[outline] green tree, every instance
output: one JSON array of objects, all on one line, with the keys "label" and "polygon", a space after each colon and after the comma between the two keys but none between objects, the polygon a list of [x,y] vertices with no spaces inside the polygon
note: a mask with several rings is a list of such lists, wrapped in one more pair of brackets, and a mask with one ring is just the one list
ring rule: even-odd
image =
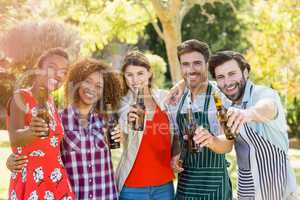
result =
[{"label": "green tree", "polygon": [[152,5],[158,19],[161,24],[161,29],[157,24],[152,22],[154,28],[158,35],[164,42],[169,64],[169,68],[172,80],[173,81],[178,81],[181,77],[177,55],[177,46],[181,43],[182,39],[182,34],[181,32],[184,18],[189,11],[196,5],[200,6],[202,10],[201,15],[207,16],[209,21],[213,19],[213,16],[208,13],[204,7],[208,4],[213,5],[217,2],[223,3],[231,5],[232,11],[230,12],[235,12],[235,8],[233,5],[231,0],[222,1],[218,0],[151,0]]},{"label": "green tree", "polygon": [[[178,64],[176,46],[182,41],[181,31],[183,18],[194,5],[199,5],[202,7],[207,3],[212,4],[216,2],[224,2],[217,0],[130,0],[98,1],[87,0],[83,1],[69,0],[54,0],[54,6],[58,11],[59,15],[63,17],[65,21],[71,22],[81,27],[82,32],[87,41],[86,46],[89,51],[96,51],[103,48],[103,45],[105,45],[116,38],[122,42],[125,42],[135,44],[139,36],[142,34],[145,27],[150,21],[158,35],[163,39],[166,49],[172,80],[177,80],[181,77]],[[161,23],[161,29],[157,24],[157,17]],[[231,3],[231,1],[229,0],[225,2]]]},{"label": "green tree", "polygon": [[[208,22],[212,21],[213,17],[206,10],[205,6],[209,4],[213,6],[216,2],[228,4],[231,8],[231,12],[235,12],[235,8],[231,0],[222,1],[218,0],[112,0],[97,1],[91,0],[46,0],[42,1],[33,0],[27,1],[26,5],[30,4],[31,11],[31,15],[36,16],[59,18],[69,23],[75,24],[79,28],[82,37],[86,39],[83,50],[84,55],[92,52],[100,50],[111,41],[116,40],[132,44],[136,43],[138,39],[143,33],[145,27],[150,21],[158,35],[164,42],[170,70],[171,78],[175,81],[181,78],[179,70],[176,47],[181,43],[182,39],[181,29],[184,18],[195,5],[200,5],[202,10],[200,14],[207,17]],[[157,21],[161,22],[161,26],[158,26]]]},{"label": "green tree", "polygon": [[146,53],[146,57],[147,57],[151,65],[152,70],[154,79],[154,86],[158,87],[159,88],[163,88],[167,85],[166,84],[165,74],[167,70],[166,63],[163,58],[157,55],[152,54],[148,53]]},{"label": "green tree", "polygon": [[117,41],[132,44],[136,44],[139,38],[143,33],[145,27],[149,22],[148,16],[145,10],[140,8],[139,6],[132,1],[125,0],[103,1],[86,0],[82,1],[70,0],[52,0],[52,7],[60,18],[69,23],[76,25],[80,30],[82,36],[85,40],[83,51],[84,54],[89,54],[92,52],[99,51],[112,41]]},{"label": "green tree", "polygon": [[299,130],[300,124],[299,120],[300,112],[299,108],[300,78],[300,17],[299,13],[300,7],[300,2],[292,0],[280,1],[281,0],[259,1],[253,1],[253,7],[250,13],[244,17],[252,23],[252,28],[249,34],[249,39],[251,46],[246,56],[250,63],[254,72],[252,77],[259,83],[272,86],[281,93],[287,109],[287,119],[291,136],[300,136]]},{"label": "green tree", "polygon": [[247,57],[251,65],[254,72],[254,77],[257,82],[270,85],[286,96],[292,97],[299,94],[300,90],[299,86],[300,84],[300,36],[300,17],[299,13],[300,5],[299,1],[290,0],[282,1],[278,0],[262,1],[253,1],[253,8],[247,18],[252,20],[253,27],[249,33],[249,40],[251,44],[251,47],[247,53]]},{"label": "green tree", "polygon": [[[240,1],[234,0],[232,5],[218,2],[214,4],[206,4],[203,6],[197,5],[192,8],[185,16],[182,23],[182,27],[181,31],[183,40],[185,40],[193,38],[207,42],[210,45],[212,52],[223,49],[230,49],[244,52],[249,45],[245,33],[247,29],[247,24],[241,19],[240,14],[247,8],[248,2],[247,0]],[[160,55],[167,60],[167,55],[163,40],[159,38],[151,23],[149,24],[146,29],[145,41],[140,42],[156,54]],[[233,7],[235,8],[235,12],[233,12]],[[169,73],[168,76],[170,78]]]}]

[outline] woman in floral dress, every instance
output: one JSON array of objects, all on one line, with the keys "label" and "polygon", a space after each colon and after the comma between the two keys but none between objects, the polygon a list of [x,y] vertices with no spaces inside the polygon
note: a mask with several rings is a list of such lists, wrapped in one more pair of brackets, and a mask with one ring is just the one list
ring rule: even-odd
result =
[{"label": "woman in floral dress", "polygon": [[60,150],[60,143],[63,137],[63,128],[58,114],[51,97],[47,101],[47,107],[50,117],[49,124],[46,124],[44,120],[36,116],[37,114],[37,99],[40,87],[46,88],[49,93],[60,87],[66,75],[68,67],[68,56],[66,52],[59,48],[48,50],[42,55],[37,63],[37,72],[34,77],[34,81],[31,88],[17,90],[9,104],[7,118],[11,146],[14,153],[20,156],[27,156],[28,160],[27,164],[20,172],[16,172],[12,174],[10,182],[9,195],[9,199],[16,200],[29,199],[27,200],[47,199],[45,200],[59,199],[70,200],[75,199],[69,181],[66,171],[61,161]]}]

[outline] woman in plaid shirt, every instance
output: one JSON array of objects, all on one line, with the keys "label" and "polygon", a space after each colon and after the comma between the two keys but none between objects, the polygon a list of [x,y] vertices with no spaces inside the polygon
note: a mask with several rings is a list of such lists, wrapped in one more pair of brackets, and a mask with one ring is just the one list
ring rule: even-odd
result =
[{"label": "woman in plaid shirt", "polygon": [[[108,71],[109,67],[103,63],[90,59],[86,59],[76,63],[70,71],[66,85],[65,93],[67,97],[68,107],[61,113],[62,122],[64,127],[65,135],[64,141],[62,145],[62,158],[68,173],[77,200],[78,199],[89,199],[118,200],[118,193],[114,175],[110,149],[107,144],[103,130],[104,123],[103,118],[103,102],[110,102],[115,109],[117,107],[121,96],[121,83],[115,73]],[[117,142],[120,138],[120,131],[116,130],[112,135]]]}]

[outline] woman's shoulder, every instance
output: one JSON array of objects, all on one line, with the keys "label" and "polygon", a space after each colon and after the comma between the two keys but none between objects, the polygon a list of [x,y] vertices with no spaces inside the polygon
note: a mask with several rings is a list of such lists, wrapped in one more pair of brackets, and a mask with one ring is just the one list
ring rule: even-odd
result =
[{"label": "woman's shoulder", "polygon": [[157,99],[161,101],[162,100],[164,100],[169,91],[165,89],[153,89],[152,92],[153,96],[157,98]]},{"label": "woman's shoulder", "polygon": [[30,88],[21,88],[16,90],[15,90],[13,94],[14,99],[15,98],[19,97],[23,97],[25,100],[30,99],[32,99],[33,98],[32,93]]},{"label": "woman's shoulder", "polygon": [[9,106],[12,103],[18,105],[20,107],[29,106],[33,104],[34,100],[30,89],[18,89],[16,90],[15,90],[9,102]]}]

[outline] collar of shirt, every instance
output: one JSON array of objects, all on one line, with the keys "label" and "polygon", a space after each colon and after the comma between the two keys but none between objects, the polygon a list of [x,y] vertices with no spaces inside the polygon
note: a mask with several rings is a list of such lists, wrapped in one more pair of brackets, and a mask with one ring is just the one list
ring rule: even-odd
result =
[{"label": "collar of shirt", "polygon": [[[71,115],[72,114],[77,117],[80,118],[81,114],[80,112],[74,104],[73,104],[69,106],[68,111]],[[95,106],[93,106],[88,114],[88,119],[90,119],[90,118],[98,115],[98,113],[96,113],[96,111]]]},{"label": "collar of shirt", "polygon": [[[204,104],[206,96],[206,92],[204,92],[202,93],[197,95],[195,99],[192,103],[191,105],[193,113],[194,112],[203,111],[204,109]],[[187,113],[187,109],[188,111],[191,95],[191,93],[188,89],[186,98],[184,100],[182,108],[180,112],[183,113]],[[185,92],[184,96],[186,94]]]},{"label": "collar of shirt", "polygon": [[[73,120],[69,120],[68,127],[72,127],[76,129],[84,128],[78,125],[81,123],[78,121],[82,120],[80,118],[80,113],[78,109],[74,105],[70,105],[67,112],[68,114],[67,118],[72,119],[73,117]],[[101,115],[96,112],[95,113],[95,108],[92,108],[88,115],[88,119],[87,119],[89,124],[87,128],[84,129],[89,129],[96,128],[98,129],[102,127],[103,125],[103,119],[102,115]],[[72,124],[72,125],[70,124],[71,122]]]},{"label": "collar of shirt", "polygon": [[[206,95],[207,91],[206,91],[202,93],[197,95],[195,99],[192,103],[192,111],[195,112],[203,111],[204,109],[204,105],[206,98],[210,98],[207,96]],[[185,99],[184,100],[182,108],[180,112],[181,113],[187,113],[187,110],[189,106],[190,98],[191,93],[189,89],[186,86],[184,93],[184,94],[188,93]],[[212,87],[212,93],[216,90],[218,90],[214,82],[209,81],[209,83]],[[212,96],[211,96],[209,104],[210,104],[213,99]],[[182,100],[183,100],[182,97],[177,105],[179,105]],[[209,108],[210,110],[210,105]]]}]

